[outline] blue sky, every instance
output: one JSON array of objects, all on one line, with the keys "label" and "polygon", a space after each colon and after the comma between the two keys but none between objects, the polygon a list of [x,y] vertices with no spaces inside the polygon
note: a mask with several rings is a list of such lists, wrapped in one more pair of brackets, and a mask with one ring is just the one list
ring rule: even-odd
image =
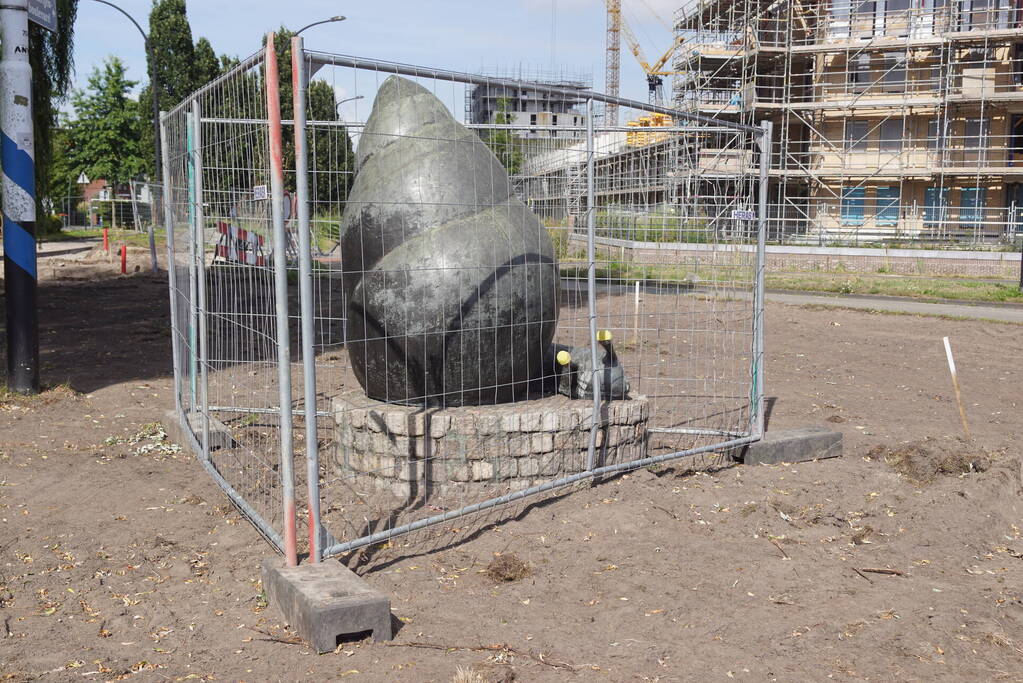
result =
[{"label": "blue sky", "polygon": [[[603,91],[606,17],[603,0],[440,0],[433,1],[389,0],[346,2],[330,0],[188,0],[188,11],[194,39],[207,36],[216,52],[245,57],[259,47],[261,34],[285,24],[291,30],[339,13],[348,17],[347,21],[315,27],[304,33],[307,48],[436,67],[477,72],[501,68],[551,68],[592,73],[595,88]],[[91,70],[111,54],[125,61],[131,79],[146,82],[143,41],[129,21],[115,10],[92,0],[80,0],[75,42],[76,84],[83,87]],[[678,0],[622,0],[623,12],[651,61],[656,59],[671,43],[671,34],[663,22],[669,22]],[[641,70],[623,43],[622,50],[621,95],[646,101],[646,84]],[[114,0],[146,28],[152,0]]]}]

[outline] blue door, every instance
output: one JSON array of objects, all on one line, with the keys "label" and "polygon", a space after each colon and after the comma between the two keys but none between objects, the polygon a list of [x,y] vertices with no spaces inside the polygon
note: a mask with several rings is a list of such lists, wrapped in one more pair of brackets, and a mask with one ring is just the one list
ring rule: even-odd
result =
[{"label": "blue door", "polygon": [[854,188],[844,189],[842,194],[841,215],[841,223],[844,225],[862,225],[864,220],[865,188]]},{"label": "blue door", "polygon": [[983,211],[985,203],[986,192],[986,188],[962,188],[960,191],[960,225],[976,226],[983,222]]},{"label": "blue door", "polygon": [[923,220],[925,224],[929,226],[935,226],[944,222],[947,216],[948,196],[948,188],[929,187],[925,189]]},{"label": "blue door", "polygon": [[899,211],[900,189],[896,186],[880,186],[876,188],[876,224],[880,226],[892,226],[897,225],[899,217]]}]

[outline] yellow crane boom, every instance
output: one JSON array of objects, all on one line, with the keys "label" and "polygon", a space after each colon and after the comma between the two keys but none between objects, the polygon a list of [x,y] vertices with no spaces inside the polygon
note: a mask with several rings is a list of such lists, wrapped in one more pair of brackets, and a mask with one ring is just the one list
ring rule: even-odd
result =
[{"label": "yellow crane boom", "polygon": [[[608,26],[616,26],[625,38],[630,51],[636,59],[646,75],[648,84],[649,98],[652,103],[659,104],[663,103],[663,76],[674,75],[675,71],[665,71],[665,66],[678,47],[685,40],[680,36],[676,36],[667,51],[652,65],[648,61],[637,38],[621,13],[621,0],[605,0],[608,14]],[[608,59],[609,64],[612,58],[609,40]],[[617,58],[618,48],[616,44],[614,57]],[[615,85],[618,86],[616,72]]]}]

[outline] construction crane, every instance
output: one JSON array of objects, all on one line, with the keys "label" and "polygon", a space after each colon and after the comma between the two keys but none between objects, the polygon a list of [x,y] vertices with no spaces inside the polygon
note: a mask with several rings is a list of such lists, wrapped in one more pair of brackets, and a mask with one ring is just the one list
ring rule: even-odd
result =
[{"label": "construction crane", "polygon": [[[606,64],[605,90],[607,94],[615,97],[619,97],[621,7],[620,0],[606,0],[607,13]],[[605,109],[605,125],[618,126],[618,105],[608,104]]]},{"label": "construction crane", "polygon": [[[646,58],[637,38],[621,14],[621,0],[605,0],[608,18],[608,42],[606,59],[608,79],[606,85],[609,94],[617,95],[619,86],[620,34],[624,36],[631,52],[645,73],[648,85],[648,96],[651,104],[663,105],[663,76],[672,75],[676,72],[665,70],[665,66],[677,48],[685,39],[676,35],[671,45],[658,60],[651,65]],[[612,47],[612,27],[614,27],[613,48]],[[611,79],[612,70],[614,75],[613,89]]]}]

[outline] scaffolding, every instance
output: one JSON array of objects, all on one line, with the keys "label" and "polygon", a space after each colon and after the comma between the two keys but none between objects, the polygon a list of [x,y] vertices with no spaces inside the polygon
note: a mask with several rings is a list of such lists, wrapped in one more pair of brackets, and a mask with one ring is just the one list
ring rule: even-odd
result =
[{"label": "scaffolding", "polygon": [[1016,0],[697,0],[675,11],[674,27],[681,44],[674,59],[676,108],[747,123],[769,119],[774,124],[776,152],[769,182],[772,240],[793,243],[861,244],[910,241],[981,244],[1009,243],[1023,235],[1023,26],[1023,5]]}]

